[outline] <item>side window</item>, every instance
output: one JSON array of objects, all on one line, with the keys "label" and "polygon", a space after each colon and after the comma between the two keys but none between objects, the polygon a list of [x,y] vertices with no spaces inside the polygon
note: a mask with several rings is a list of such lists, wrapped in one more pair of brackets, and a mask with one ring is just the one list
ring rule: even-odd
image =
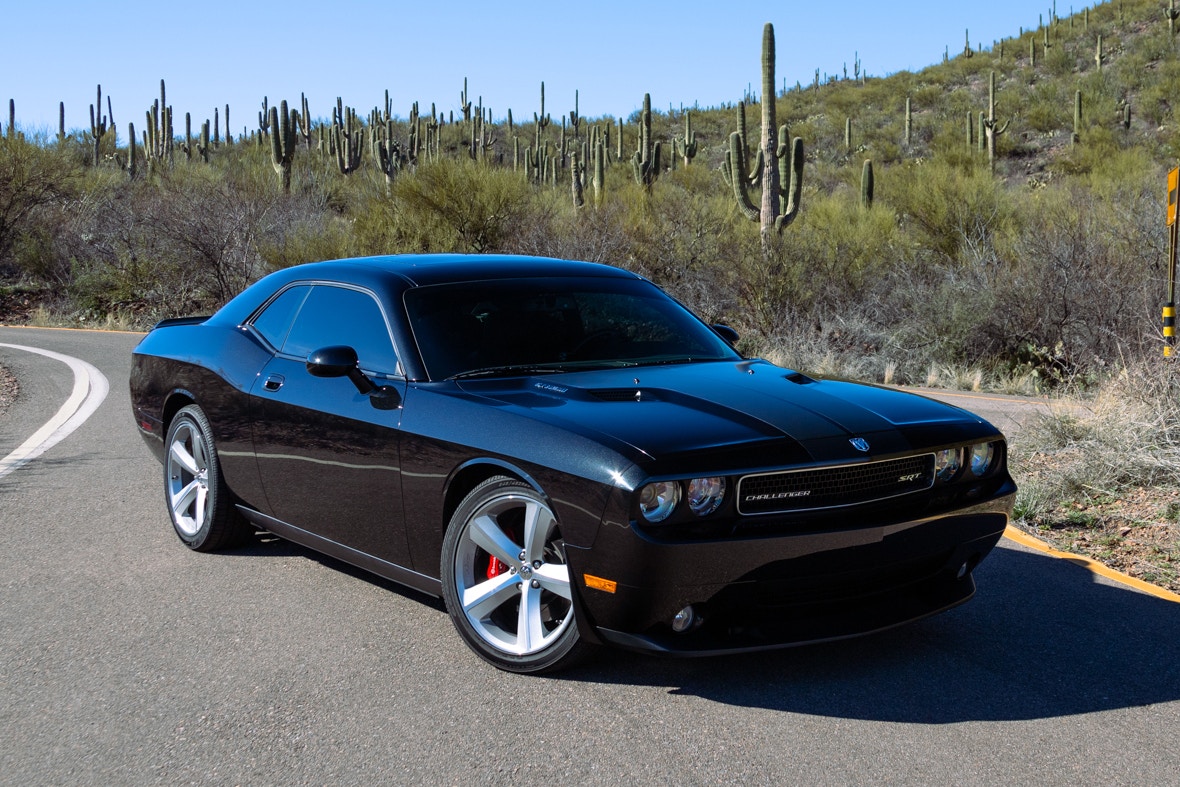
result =
[{"label": "side window", "polygon": [[395,375],[397,369],[397,360],[384,316],[374,297],[367,293],[343,287],[327,285],[315,285],[306,299],[282,347],[282,352],[303,358],[319,348],[334,345],[347,345],[356,349],[362,370]]},{"label": "side window", "polygon": [[290,287],[272,301],[252,322],[253,327],[275,348],[282,348],[295,316],[311,289],[309,285]]}]

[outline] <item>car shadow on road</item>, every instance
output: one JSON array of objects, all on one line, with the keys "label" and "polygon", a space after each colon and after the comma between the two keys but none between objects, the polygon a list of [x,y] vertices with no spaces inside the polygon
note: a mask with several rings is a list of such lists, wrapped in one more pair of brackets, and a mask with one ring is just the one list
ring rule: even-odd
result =
[{"label": "car shadow on road", "polygon": [[332,570],[345,574],[416,602],[431,606],[445,614],[446,610],[443,600],[403,584],[384,578],[366,570],[261,530],[256,530],[245,543],[221,554],[243,557],[301,557],[320,564]]},{"label": "car shadow on road", "polygon": [[674,687],[668,693],[695,696],[727,704],[841,718],[935,724],[975,721],[1029,720],[1180,700],[1180,604],[1151,597],[1124,587],[1096,581],[1090,572],[1064,561],[1006,546],[997,550],[975,573],[980,590],[970,603],[933,618],[869,637],[763,654],[684,660],[611,653],[583,668],[560,677],[585,681]]}]

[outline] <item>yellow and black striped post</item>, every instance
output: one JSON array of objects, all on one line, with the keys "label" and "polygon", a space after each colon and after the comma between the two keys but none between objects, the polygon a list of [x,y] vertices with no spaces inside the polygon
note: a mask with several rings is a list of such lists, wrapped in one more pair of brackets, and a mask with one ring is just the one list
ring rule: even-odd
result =
[{"label": "yellow and black striped post", "polygon": [[1163,354],[1166,359],[1172,357],[1175,332],[1175,284],[1178,237],[1177,233],[1180,224],[1177,220],[1178,205],[1180,205],[1180,168],[1174,168],[1168,174],[1168,189],[1166,211],[1166,217],[1169,237],[1167,298],[1162,313],[1164,348]]},{"label": "yellow and black striped post", "polygon": [[1164,343],[1163,353],[1165,358],[1170,358],[1173,354],[1173,347],[1175,332],[1175,306],[1173,302],[1169,302],[1164,305],[1162,315]]}]

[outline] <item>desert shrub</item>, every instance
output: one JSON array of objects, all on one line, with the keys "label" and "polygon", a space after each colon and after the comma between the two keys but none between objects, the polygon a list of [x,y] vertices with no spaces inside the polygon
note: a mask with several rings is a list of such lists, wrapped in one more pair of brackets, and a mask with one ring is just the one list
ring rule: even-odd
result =
[{"label": "desert shrub", "polygon": [[1024,209],[1025,229],[1004,252],[1004,275],[992,281],[997,308],[985,330],[996,350],[1028,363],[1042,357],[1050,360],[1047,371],[1057,368],[1057,375],[1101,367],[1117,361],[1128,349],[1137,355],[1147,351],[1151,338],[1142,331],[1159,295],[1150,271],[1158,262],[1151,250],[1159,248],[1159,241],[1151,238],[1152,231],[1132,215],[1141,210],[1147,212],[1152,201],[1146,194],[1130,200],[1132,205],[1104,203],[1082,188],[1054,188],[1027,202]]},{"label": "desert shrub", "polygon": [[41,209],[63,204],[77,195],[81,182],[80,169],[62,148],[45,144],[44,140],[28,139],[22,135],[11,134],[0,138],[0,265],[11,261],[9,254],[21,233],[30,232],[42,239],[31,238],[29,243],[39,245],[51,231],[48,227],[38,226],[37,214]]},{"label": "desert shrub", "polygon": [[1030,128],[1041,133],[1053,133],[1072,126],[1072,97],[1067,97],[1059,82],[1039,83],[1026,93],[1024,101],[1018,101],[1011,111],[1021,113],[1024,123]]},{"label": "desert shrub", "polygon": [[339,217],[307,211],[284,226],[270,238],[259,238],[257,249],[267,272],[303,263],[383,253],[382,249],[361,249],[357,247],[356,238],[349,224]]},{"label": "desert shrub", "polygon": [[1010,232],[1016,221],[1017,211],[1011,195],[987,173],[986,165],[965,171],[945,161],[938,160],[919,164],[911,164],[891,169],[889,177],[879,179],[878,191],[882,200],[887,201],[897,214],[902,225],[918,244],[950,260],[956,260],[965,244],[989,245],[996,234]]},{"label": "desert shrub", "polygon": [[386,196],[373,198],[358,217],[356,229],[358,246],[364,249],[383,249],[389,252],[490,252],[502,250],[517,225],[524,220],[531,197],[530,187],[521,173],[491,167],[465,159],[444,159],[422,164],[415,171],[398,177]]},{"label": "desert shrub", "polygon": [[750,222],[733,230],[743,238],[734,261],[734,287],[744,320],[742,327],[765,337],[777,339],[793,331],[813,335],[817,327],[848,309],[862,310],[875,308],[865,303],[866,293],[876,296],[875,283],[895,262],[894,248],[899,244],[894,215],[882,205],[869,210],[860,208],[858,194],[847,188],[830,195],[811,194],[806,203],[807,209],[787,228],[775,237],[771,255],[763,255],[754,245],[759,238],[758,225]]}]

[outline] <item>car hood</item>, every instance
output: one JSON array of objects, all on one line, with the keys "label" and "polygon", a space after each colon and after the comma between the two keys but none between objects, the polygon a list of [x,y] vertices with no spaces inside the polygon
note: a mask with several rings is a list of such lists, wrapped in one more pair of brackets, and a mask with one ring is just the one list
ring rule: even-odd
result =
[{"label": "car hood", "polygon": [[739,464],[761,464],[768,459],[751,455],[753,450],[770,450],[777,462],[838,461],[893,454],[999,433],[982,419],[962,409],[913,394],[874,386],[834,381],[818,381],[762,360],[682,364],[462,382],[463,391],[532,418],[589,435],[608,436],[655,460],[669,460],[679,455],[709,452],[732,455]]}]

